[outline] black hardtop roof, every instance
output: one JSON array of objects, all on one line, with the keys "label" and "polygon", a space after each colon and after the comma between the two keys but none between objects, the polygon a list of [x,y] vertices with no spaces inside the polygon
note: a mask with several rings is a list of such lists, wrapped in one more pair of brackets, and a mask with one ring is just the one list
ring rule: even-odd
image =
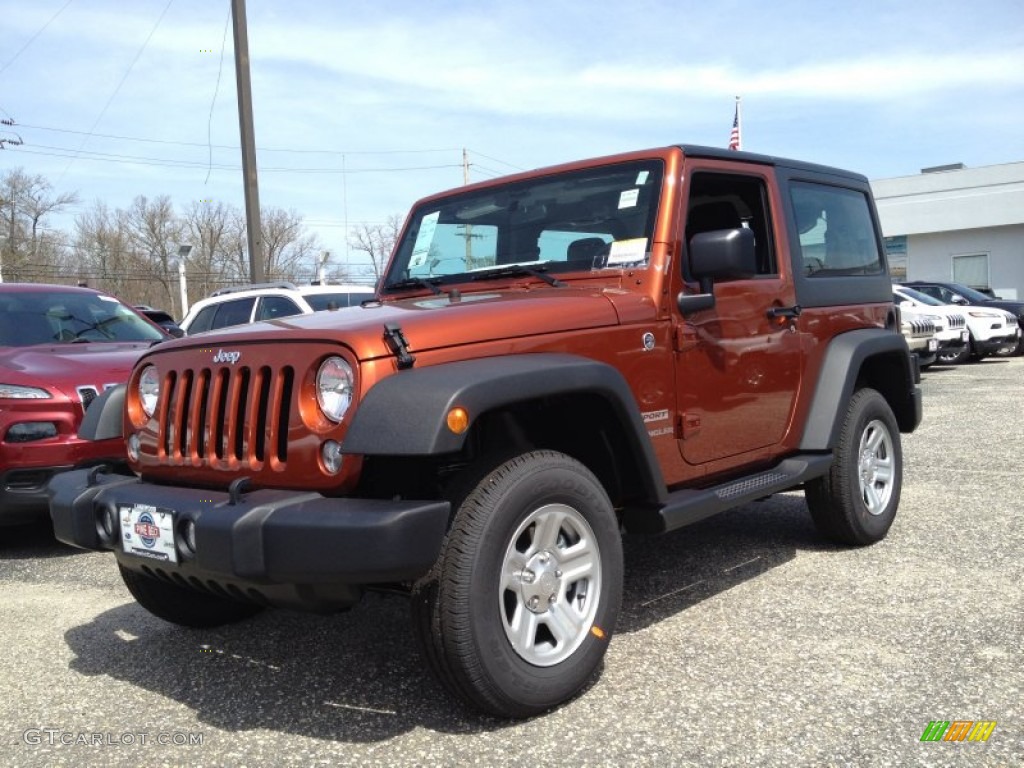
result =
[{"label": "black hardtop roof", "polygon": [[679,147],[686,156],[748,162],[775,166],[798,170],[841,176],[867,183],[867,177],[861,174],[839,168],[774,156],[738,150],[732,150],[724,148],[687,144],[680,144]]}]

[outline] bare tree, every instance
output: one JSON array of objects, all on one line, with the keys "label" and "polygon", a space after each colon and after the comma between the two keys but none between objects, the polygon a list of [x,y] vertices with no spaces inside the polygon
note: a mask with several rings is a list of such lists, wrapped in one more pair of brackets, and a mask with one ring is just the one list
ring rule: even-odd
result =
[{"label": "bare tree", "polygon": [[365,253],[369,258],[375,283],[379,282],[380,278],[389,259],[400,234],[403,218],[396,214],[392,214],[382,223],[370,224],[365,222],[358,225],[349,237],[349,244],[352,249]]},{"label": "bare tree", "polygon": [[315,269],[316,258],[321,246],[316,235],[305,233],[302,217],[294,210],[288,211],[278,208],[271,208],[261,212],[261,223],[264,253],[264,273],[268,280],[279,280],[284,279],[297,280],[303,272],[308,274]]},{"label": "bare tree", "polygon": [[239,229],[240,211],[221,202],[215,204],[193,201],[184,214],[185,241],[193,246],[187,262],[188,283],[192,292],[199,296],[207,296],[218,288],[238,280],[236,252],[244,252],[244,229]]},{"label": "bare tree", "polygon": [[177,216],[169,197],[165,195],[150,200],[144,196],[136,196],[126,214],[138,263],[137,268],[140,275],[150,280],[134,294],[146,297],[141,303],[154,304],[167,307],[173,314],[179,314],[176,261],[184,230],[183,222]]},{"label": "bare tree", "polygon": [[136,266],[133,248],[133,236],[127,214],[122,210],[111,210],[101,201],[96,201],[90,209],[76,218],[76,233],[74,243],[78,265],[77,277],[91,286],[108,292],[133,303],[143,303],[142,298],[134,290],[141,286],[141,281],[130,280]]},{"label": "bare tree", "polygon": [[0,178],[0,213],[4,238],[0,253],[1,264],[7,280],[27,279],[52,273],[56,265],[53,260],[58,257],[61,238],[45,231],[42,226],[43,220],[51,214],[60,212],[79,198],[73,193],[54,194],[51,184],[42,175],[29,175],[19,168],[5,172]]}]

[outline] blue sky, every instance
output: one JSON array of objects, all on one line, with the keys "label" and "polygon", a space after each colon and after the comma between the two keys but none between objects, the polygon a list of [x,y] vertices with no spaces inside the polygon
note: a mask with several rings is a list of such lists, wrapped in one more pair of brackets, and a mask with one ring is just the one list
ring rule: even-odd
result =
[{"label": "blue sky", "polygon": [[[247,6],[261,202],[299,211],[339,263],[346,259],[345,227],[403,213],[420,196],[463,183],[462,149],[468,150],[471,180],[597,155],[681,142],[726,146],[737,94],[743,97],[743,149],[851,168],[877,178],[916,174],[923,167],[956,162],[977,166],[1024,160],[1024,5],[1017,0],[910,2],[760,2],[566,1],[530,2],[352,2],[248,0]],[[222,200],[243,208],[236,101],[228,0],[0,0],[0,117],[13,118],[24,145],[0,150],[0,171],[17,167],[46,176],[58,190],[79,193],[78,213],[97,199],[121,208],[137,195],[170,195],[180,208],[194,200]]]}]

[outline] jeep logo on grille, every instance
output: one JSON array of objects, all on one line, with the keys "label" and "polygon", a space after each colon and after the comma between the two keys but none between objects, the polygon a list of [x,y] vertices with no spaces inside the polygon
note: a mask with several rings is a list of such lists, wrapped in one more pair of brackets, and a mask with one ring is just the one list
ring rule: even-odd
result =
[{"label": "jeep logo on grille", "polygon": [[226,351],[219,349],[217,353],[213,356],[212,361],[214,363],[229,363],[233,365],[240,359],[241,355],[240,351]]}]

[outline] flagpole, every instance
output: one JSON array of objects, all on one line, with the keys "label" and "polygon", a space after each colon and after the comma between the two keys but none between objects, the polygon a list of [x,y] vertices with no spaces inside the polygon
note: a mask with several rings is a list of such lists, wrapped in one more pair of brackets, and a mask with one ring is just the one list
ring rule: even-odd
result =
[{"label": "flagpole", "polygon": [[738,95],[735,97],[736,101],[736,117],[738,129],[738,140],[737,149],[742,151],[742,128],[741,105],[741,96]]}]

